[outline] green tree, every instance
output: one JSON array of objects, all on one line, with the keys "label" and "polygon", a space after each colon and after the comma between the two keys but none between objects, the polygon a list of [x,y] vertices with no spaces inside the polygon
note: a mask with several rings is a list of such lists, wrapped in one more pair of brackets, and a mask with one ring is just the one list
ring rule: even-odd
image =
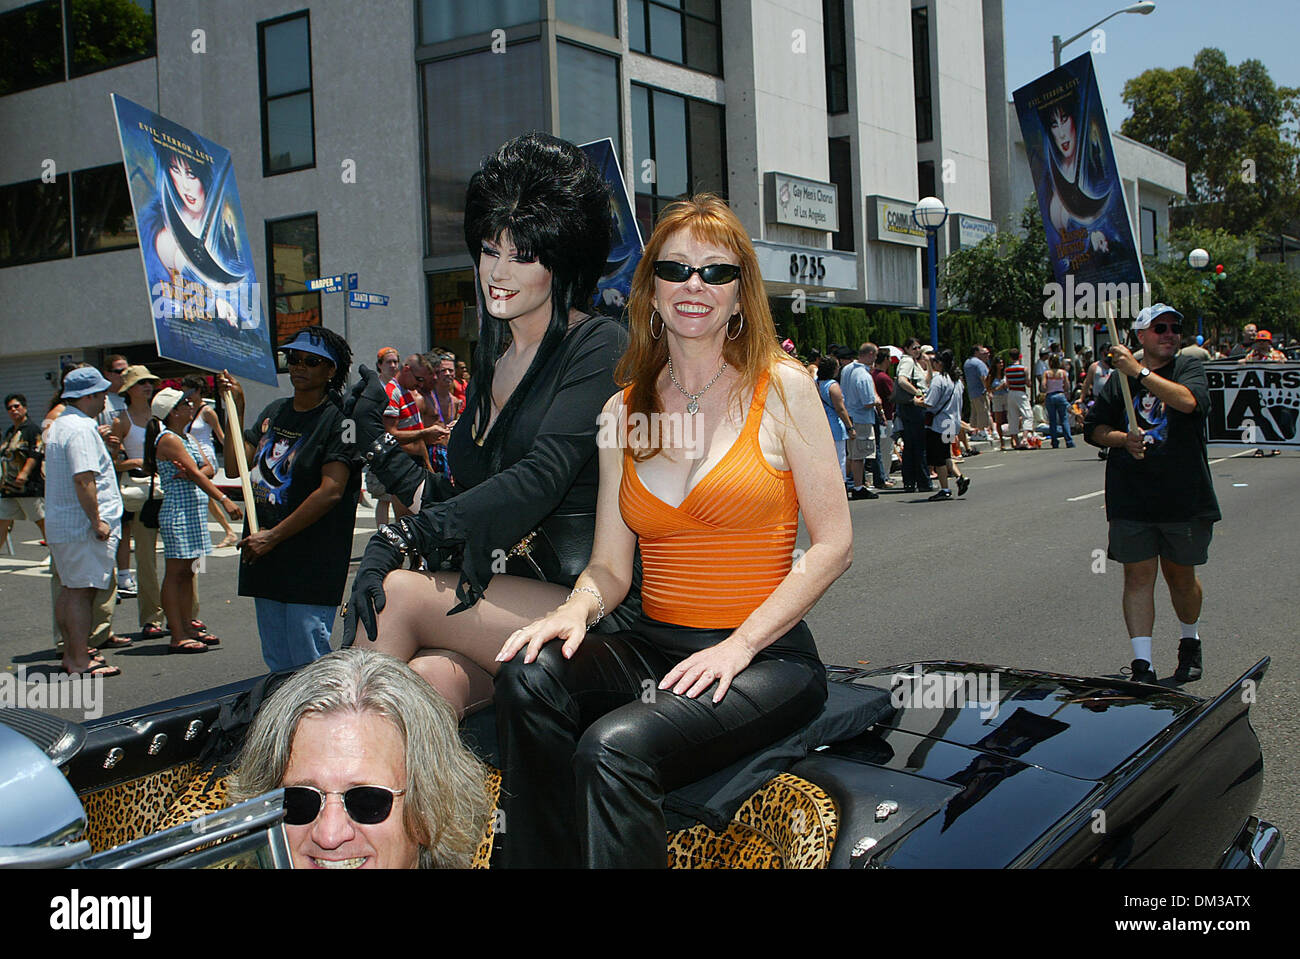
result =
[{"label": "green tree", "polygon": [[1300,89],[1275,86],[1262,62],[1250,58],[1234,68],[1221,50],[1205,47],[1196,56],[1192,67],[1148,70],[1124,84],[1123,99],[1133,113],[1122,124],[1119,132],[1182,160],[1187,165],[1189,224],[1243,234],[1262,228],[1275,235],[1300,215],[1300,148],[1294,123],[1300,112]]}]

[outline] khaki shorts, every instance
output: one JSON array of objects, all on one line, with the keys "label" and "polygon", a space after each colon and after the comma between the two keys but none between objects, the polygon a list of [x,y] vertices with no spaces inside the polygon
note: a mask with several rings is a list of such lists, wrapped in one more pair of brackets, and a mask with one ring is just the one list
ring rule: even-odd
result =
[{"label": "khaki shorts", "polygon": [[0,521],[24,519],[33,523],[44,520],[45,514],[43,497],[0,497]]},{"label": "khaki shorts", "polygon": [[1007,413],[1008,435],[1012,435],[1024,431],[1032,431],[1034,427],[1034,418],[1027,392],[1010,391],[1007,398]]},{"label": "khaki shorts", "polygon": [[847,439],[846,456],[847,460],[865,460],[876,456],[876,447],[873,428],[871,424],[863,424],[857,427],[857,436]]},{"label": "khaki shorts", "polygon": [[992,428],[992,422],[989,409],[988,396],[987,393],[977,397],[971,397],[971,424],[975,430],[987,430]]}]

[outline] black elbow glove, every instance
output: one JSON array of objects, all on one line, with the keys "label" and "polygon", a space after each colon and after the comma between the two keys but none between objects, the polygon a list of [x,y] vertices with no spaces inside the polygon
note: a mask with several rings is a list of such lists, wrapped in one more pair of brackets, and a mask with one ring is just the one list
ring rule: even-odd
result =
[{"label": "black elbow glove", "polygon": [[381,527],[371,538],[367,545],[354,580],[352,593],[345,619],[344,647],[351,646],[355,640],[358,622],[372,641],[378,638],[376,615],[386,607],[386,596],[383,589],[383,581],[389,573],[401,567],[405,559],[416,554],[409,531],[402,525],[412,518],[405,517],[394,524]]}]

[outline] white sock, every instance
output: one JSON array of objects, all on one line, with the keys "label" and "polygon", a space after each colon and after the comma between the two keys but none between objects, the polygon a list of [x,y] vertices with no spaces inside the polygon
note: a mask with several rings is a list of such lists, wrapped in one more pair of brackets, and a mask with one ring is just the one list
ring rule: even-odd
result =
[{"label": "white sock", "polygon": [[1198,629],[1199,619],[1191,624],[1179,622],[1182,629],[1182,639],[1194,639],[1199,640]]},{"label": "white sock", "polygon": [[1131,642],[1134,653],[1134,658],[1144,660],[1151,663],[1151,657],[1152,637],[1149,636],[1131,637]]},{"label": "white sock", "polygon": [[117,581],[119,585],[124,583],[131,577],[131,571],[128,569],[119,569],[116,573]]}]

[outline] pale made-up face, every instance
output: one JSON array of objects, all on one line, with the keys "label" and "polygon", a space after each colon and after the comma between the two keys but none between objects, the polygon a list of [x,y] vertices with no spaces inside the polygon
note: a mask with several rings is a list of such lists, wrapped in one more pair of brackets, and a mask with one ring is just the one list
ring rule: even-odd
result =
[{"label": "pale made-up face", "polygon": [[[403,790],[407,784],[404,745],[400,731],[388,720],[379,714],[342,711],[323,714],[309,714],[300,720],[294,736],[290,760],[283,779],[283,786],[304,785],[339,794],[356,785],[377,785]],[[285,827],[295,868],[417,868],[419,847],[404,828],[402,811],[406,796],[395,796],[389,816],[381,823],[366,826],[353,821],[344,808],[342,795],[328,795],[316,819],[311,824]]]},{"label": "pale made-up face", "polygon": [[1054,141],[1064,160],[1068,162],[1073,159],[1077,146],[1076,130],[1074,118],[1058,112],[1052,115],[1051,130]]},{"label": "pale made-up face", "polygon": [[479,259],[479,279],[487,309],[492,316],[507,321],[528,317],[549,317],[551,310],[551,273],[534,258],[517,250],[508,231],[503,231],[496,239],[482,241]]},{"label": "pale made-up face", "polygon": [[173,159],[168,168],[168,172],[187,212],[194,217],[200,215],[205,207],[206,199],[203,184],[186,161],[178,157]]},{"label": "pale made-up face", "polygon": [[[681,283],[655,278],[654,306],[672,333],[686,339],[726,336],[727,322],[739,311],[740,277],[722,285],[706,284],[698,272]],[[696,238],[688,229],[681,229],[667,238],[657,259],[675,261],[693,267],[699,267],[721,263],[739,265],[739,257],[730,250]]]}]

